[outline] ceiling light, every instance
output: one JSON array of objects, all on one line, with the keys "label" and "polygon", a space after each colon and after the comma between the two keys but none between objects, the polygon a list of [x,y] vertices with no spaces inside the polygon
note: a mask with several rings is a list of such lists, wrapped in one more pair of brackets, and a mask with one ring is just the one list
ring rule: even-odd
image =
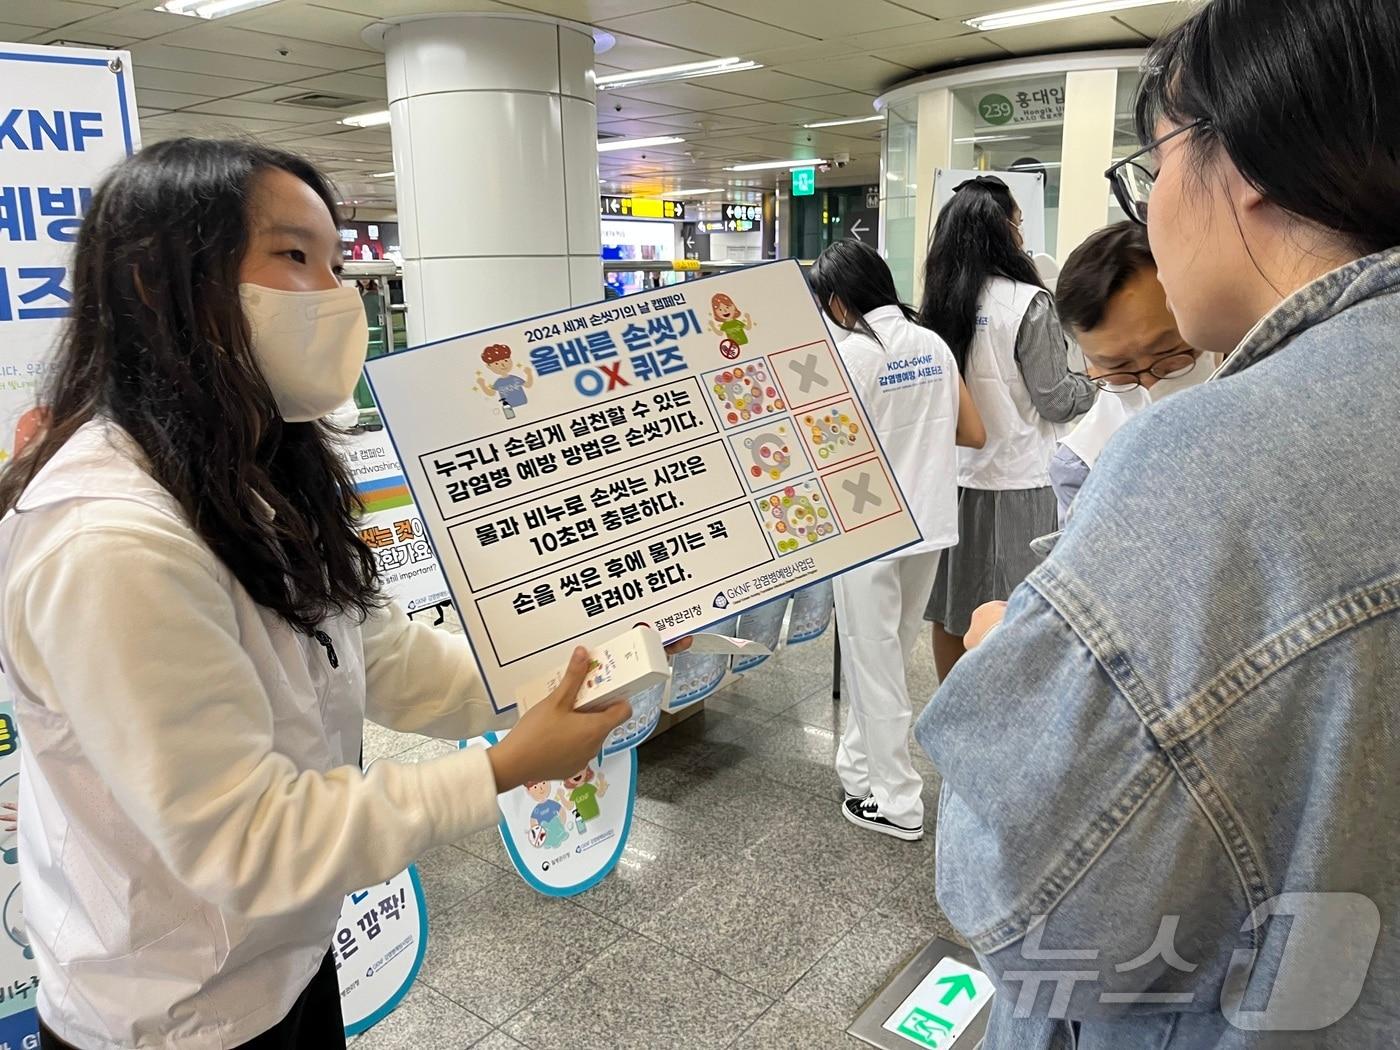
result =
[{"label": "ceiling light", "polygon": [[749,163],[727,167],[723,170],[740,172],[820,166],[828,163],[826,159],[816,158],[797,158],[788,160]]},{"label": "ceiling light", "polygon": [[396,173],[392,171],[388,171],[390,172],[375,173],[370,177],[378,179],[389,178],[395,178]]},{"label": "ceiling light", "polygon": [[388,110],[379,111],[356,115],[343,118],[338,121],[341,125],[363,128],[380,126],[390,122],[390,114]]},{"label": "ceiling light", "polygon": [[996,143],[1031,140],[1031,135],[993,135],[962,137],[953,139],[955,144],[969,144]]},{"label": "ceiling light", "polygon": [[627,149],[675,144],[684,142],[685,138],[673,136],[657,136],[643,138],[606,140],[598,142],[597,152],[609,152]]},{"label": "ceiling light", "polygon": [[1013,172],[1034,172],[1043,169],[1056,169],[1062,167],[1062,162],[1045,162],[1035,161],[1033,162],[1019,163],[1010,165],[1007,170]]},{"label": "ceiling light", "polygon": [[155,6],[154,10],[162,12],[206,19],[214,19],[247,11],[273,3],[278,0],[167,0]]},{"label": "ceiling light", "polygon": [[677,197],[694,197],[724,193],[726,190],[722,188],[700,188],[698,189],[679,189],[664,191],[668,196]]},{"label": "ceiling light", "polygon": [[1094,14],[1100,14],[1160,4],[1163,0],[1061,0],[1061,2],[1047,3],[997,12],[965,19],[964,24],[978,31],[988,31],[1025,26]]},{"label": "ceiling light", "polygon": [[802,127],[806,129],[816,129],[882,121],[886,119],[884,115],[876,115],[871,117],[850,118],[803,124]]},{"label": "ceiling light", "polygon": [[736,57],[729,57],[720,59],[612,74],[596,77],[595,82],[597,88],[604,89],[638,86],[717,75],[761,68],[761,64]]}]

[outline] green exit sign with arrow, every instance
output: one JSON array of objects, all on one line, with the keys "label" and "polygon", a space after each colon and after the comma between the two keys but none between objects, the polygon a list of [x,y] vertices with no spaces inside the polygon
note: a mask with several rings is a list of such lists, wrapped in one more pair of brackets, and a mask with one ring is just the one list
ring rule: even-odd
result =
[{"label": "green exit sign with arrow", "polygon": [[983,973],[946,956],[931,970],[881,1027],[926,1050],[950,1050],[972,1021],[989,1004],[994,991],[992,983]]},{"label": "green exit sign with arrow", "polygon": [[793,168],[791,172],[792,180],[792,193],[793,197],[804,196],[811,196],[815,194],[815,183],[816,171],[815,167]]}]

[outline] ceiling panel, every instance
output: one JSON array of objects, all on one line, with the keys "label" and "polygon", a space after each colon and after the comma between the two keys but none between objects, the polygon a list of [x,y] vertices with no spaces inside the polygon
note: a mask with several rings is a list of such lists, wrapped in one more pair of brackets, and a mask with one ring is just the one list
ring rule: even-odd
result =
[{"label": "ceiling panel", "polygon": [[5,23],[42,28],[55,28],[77,22],[90,17],[107,13],[108,9],[101,6],[69,0],[6,0],[0,7]]},{"label": "ceiling panel", "polygon": [[[159,40],[162,44],[261,60],[302,67],[312,67],[312,73],[324,71],[340,71],[361,67],[377,60],[378,54],[367,49],[360,50],[315,43],[309,40],[257,32],[212,22],[198,25],[186,30],[168,34]],[[282,49],[288,52],[284,57],[281,53]]]},{"label": "ceiling panel", "polygon": [[36,27],[11,23],[0,21],[0,41],[16,43],[25,41],[36,32]]},{"label": "ceiling panel", "polygon": [[883,30],[868,32],[849,38],[852,51],[881,54],[885,48],[946,40],[957,37],[975,36],[977,32],[957,20],[939,20],[925,19],[917,24],[892,30]]},{"label": "ceiling panel", "polygon": [[705,78],[698,83],[723,91],[745,96],[757,101],[785,101],[795,98],[820,94],[830,89],[827,85],[764,68]]},{"label": "ceiling panel", "polygon": [[842,36],[852,36],[871,30],[906,26],[926,20],[925,16],[884,0],[860,0],[856,2],[816,2],[806,0],[706,0],[707,4],[736,14],[749,16],[777,26],[799,27],[804,34],[815,35],[823,39]]},{"label": "ceiling panel", "polygon": [[303,79],[323,74],[326,70],[287,62],[252,59],[236,54],[224,54],[219,52],[172,46],[163,41],[137,44],[131,47],[137,77],[142,66],[196,73],[208,72],[213,74],[252,82],[252,86]]},{"label": "ceiling panel", "polygon": [[772,124],[798,124],[820,120],[825,115],[821,110],[785,103],[764,102],[737,107],[724,111],[728,114]]},{"label": "ceiling panel", "polygon": [[[603,63],[612,68],[623,70],[647,69],[696,61],[717,57],[725,57],[717,53],[704,52],[685,47],[675,47],[665,44],[620,33],[615,33],[615,45],[599,57]],[[731,53],[726,51],[725,56]]]},{"label": "ceiling panel", "polygon": [[[797,45],[815,38],[812,34],[801,33],[698,4],[688,4],[605,21],[605,27],[674,46],[698,49],[717,56],[738,54],[742,55],[756,49]],[[762,10],[758,5],[750,5],[753,10]]]},{"label": "ceiling panel", "polygon": [[514,6],[494,0],[316,0],[317,5],[334,10],[365,15],[373,19],[424,14],[444,13],[504,12],[518,10]]},{"label": "ceiling panel", "polygon": [[1136,10],[1123,11],[1113,17],[1141,34],[1154,39],[1184,21],[1192,13],[1192,8],[1186,3],[1175,2],[1160,4]]},{"label": "ceiling panel", "polygon": [[372,69],[351,73],[331,73],[292,82],[298,90],[311,91],[323,91],[357,96],[383,101],[387,101],[387,90],[382,67],[377,71]]},{"label": "ceiling panel", "polygon": [[978,14],[986,14],[1001,10],[1028,5],[1024,0],[892,0],[902,6],[937,19],[958,19]]},{"label": "ceiling panel", "polygon": [[918,71],[924,71],[973,62],[990,62],[1009,58],[1012,54],[984,35],[975,33],[966,36],[911,45],[906,47],[892,47],[881,50],[880,56]]},{"label": "ceiling panel", "polygon": [[761,122],[725,113],[709,112],[686,112],[657,117],[648,123],[665,130],[656,133],[661,134],[679,134],[688,131],[707,133],[732,130],[742,131],[764,126]]},{"label": "ceiling panel", "polygon": [[590,24],[617,17],[682,5],[690,0],[514,0],[515,7],[539,13],[571,19]]},{"label": "ceiling panel", "polygon": [[805,63],[787,64],[781,71],[850,90],[879,93],[891,84],[910,77],[913,71],[908,67],[867,55],[863,55]]},{"label": "ceiling panel", "polygon": [[[334,113],[288,105],[280,105],[259,101],[248,101],[241,98],[228,98],[217,100],[207,101],[188,107],[188,112],[209,114],[226,117],[273,121],[283,123],[304,123],[336,118]],[[263,89],[268,92],[277,89]]]},{"label": "ceiling panel", "polygon": [[615,99],[641,101],[669,107],[676,110],[718,110],[755,101],[742,95],[718,90],[688,81],[680,81],[640,87],[621,87],[604,92],[599,95],[600,102]]},{"label": "ceiling panel", "polygon": [[1028,55],[1080,48],[1119,46],[1146,46],[1148,38],[1109,16],[1090,16],[1039,25],[987,32],[981,36],[1015,55]]},{"label": "ceiling panel", "polygon": [[[867,117],[876,115],[874,107],[875,95],[861,92],[838,92],[812,97],[792,100],[794,105],[819,111],[824,115],[802,122],[806,123],[814,120],[838,119],[845,117]],[[878,129],[877,125],[871,124],[869,127]]]},{"label": "ceiling panel", "polygon": [[667,106],[604,92],[599,97],[597,108],[599,119],[646,119],[674,114],[681,111],[675,107]]},{"label": "ceiling panel", "polygon": [[211,100],[209,96],[149,89],[144,89],[138,85],[136,89],[136,97],[139,106],[168,110],[180,109],[201,104]]},{"label": "ceiling panel", "polygon": [[162,69],[136,61],[132,70],[138,91],[148,89],[159,91],[180,92],[203,96],[203,100],[244,93],[255,86],[253,82],[205,74]]},{"label": "ceiling panel", "polygon": [[600,137],[610,137],[633,138],[661,136],[674,136],[684,130],[668,124],[645,120],[620,120],[606,121],[600,120],[597,126]]},{"label": "ceiling panel", "polygon": [[276,3],[218,21],[223,26],[253,30],[260,32],[361,50],[369,47],[362,38],[363,30],[375,21],[374,17],[360,13],[347,13],[328,7],[284,2]]},{"label": "ceiling panel", "polygon": [[155,0],[151,4],[120,10],[95,9],[95,15],[68,27],[69,31],[81,39],[88,30],[115,33],[137,39],[148,39],[190,27],[193,21],[187,17],[154,10]]}]

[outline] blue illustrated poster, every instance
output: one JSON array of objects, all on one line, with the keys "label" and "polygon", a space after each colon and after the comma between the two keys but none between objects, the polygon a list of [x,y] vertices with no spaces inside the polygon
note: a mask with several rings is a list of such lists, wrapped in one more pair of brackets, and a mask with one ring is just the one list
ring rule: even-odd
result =
[{"label": "blue illustrated poster", "polygon": [[[635,799],[637,758],[635,748],[590,761],[584,768],[565,780],[532,782],[498,797],[501,816],[498,829],[513,864],[526,883],[542,894],[560,897],[574,896],[596,885],[614,869],[626,844],[631,825]],[[507,734],[502,731],[466,743],[462,746],[493,746]]]},{"label": "blue illustrated poster", "polygon": [[[731,655],[724,653],[712,653],[686,652],[677,655],[673,661],[671,696],[666,705],[666,710],[671,712],[683,710],[713,694],[723,682],[729,670]],[[737,618],[731,618],[709,629],[704,633],[732,636],[737,625]]]},{"label": "blue illustrated poster", "polygon": [[407,995],[422,965],[428,938],[427,911],[416,867],[411,866],[386,882],[346,896],[332,947],[336,964],[346,1036],[359,1035],[389,1015]]},{"label": "blue illustrated poster", "polygon": [[787,644],[794,645],[812,641],[822,636],[830,625],[834,610],[834,593],[831,581],[824,581],[799,591],[793,595],[788,631]]},{"label": "blue illustrated poster", "polygon": [[[785,597],[740,615],[736,632],[736,637],[757,642],[770,652],[777,652],[781,638],[784,619],[788,608],[789,600]],[[732,671],[737,675],[744,674],[758,667],[768,659],[767,654],[735,659]]]}]

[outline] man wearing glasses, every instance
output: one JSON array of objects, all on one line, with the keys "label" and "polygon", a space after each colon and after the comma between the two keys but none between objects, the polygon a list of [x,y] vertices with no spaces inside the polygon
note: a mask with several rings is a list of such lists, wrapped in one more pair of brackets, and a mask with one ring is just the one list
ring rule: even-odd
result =
[{"label": "man wearing glasses", "polygon": [[1210,361],[1186,343],[1167,304],[1144,226],[1125,221],[1096,232],[1070,256],[1057,282],[1056,299],[1061,321],[1083,350],[1089,375],[1104,394],[1057,449],[1050,465],[1050,479],[1057,498],[1061,522],[1065,521],[1071,504],[1108,441],[1127,421],[1161,399],[1205,381],[1211,373]]}]

